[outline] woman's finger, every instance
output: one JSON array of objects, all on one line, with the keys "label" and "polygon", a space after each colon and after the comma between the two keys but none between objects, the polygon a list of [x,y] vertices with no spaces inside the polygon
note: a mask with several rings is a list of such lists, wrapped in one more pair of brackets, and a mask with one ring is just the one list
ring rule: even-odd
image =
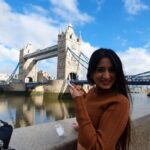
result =
[{"label": "woman's finger", "polygon": [[73,123],[72,125],[75,130],[78,131],[79,129],[79,127],[77,123]]},{"label": "woman's finger", "polygon": [[82,90],[79,90],[74,87],[70,87],[69,90],[70,88],[70,92],[73,98],[74,98],[78,96],[82,96],[84,94]]}]

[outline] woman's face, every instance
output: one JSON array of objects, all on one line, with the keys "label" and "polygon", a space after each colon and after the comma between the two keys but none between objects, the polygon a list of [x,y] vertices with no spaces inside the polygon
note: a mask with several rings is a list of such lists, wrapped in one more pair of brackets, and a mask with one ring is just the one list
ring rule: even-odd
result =
[{"label": "woman's face", "polygon": [[111,89],[111,88],[115,82],[116,80],[116,74],[110,59],[108,58],[102,58],[99,62],[95,71],[92,76],[93,79],[97,87],[99,87],[101,89],[106,90]]}]

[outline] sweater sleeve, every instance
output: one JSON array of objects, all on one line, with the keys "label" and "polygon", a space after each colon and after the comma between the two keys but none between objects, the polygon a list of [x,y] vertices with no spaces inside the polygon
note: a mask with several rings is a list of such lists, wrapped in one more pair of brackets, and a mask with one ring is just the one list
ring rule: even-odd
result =
[{"label": "sweater sleeve", "polygon": [[126,126],[129,116],[129,103],[127,99],[123,99],[114,103],[113,103],[110,105],[109,106],[102,115],[99,121],[99,125],[97,129],[95,129],[88,114],[85,103],[84,97],[77,97],[75,100],[76,112],[76,116],[79,126],[79,135],[78,140],[80,144],[88,150],[114,150],[118,140]]}]

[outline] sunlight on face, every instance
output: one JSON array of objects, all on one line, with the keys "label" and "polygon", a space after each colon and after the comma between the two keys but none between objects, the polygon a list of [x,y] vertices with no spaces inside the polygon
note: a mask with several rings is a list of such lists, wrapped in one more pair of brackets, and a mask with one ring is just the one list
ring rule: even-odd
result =
[{"label": "sunlight on face", "polygon": [[115,82],[116,78],[116,75],[115,70],[110,59],[108,58],[102,58],[99,62],[97,66],[96,70],[93,75],[94,76],[92,76],[95,83],[97,87],[99,87],[101,89],[106,90],[111,89],[111,88]]}]

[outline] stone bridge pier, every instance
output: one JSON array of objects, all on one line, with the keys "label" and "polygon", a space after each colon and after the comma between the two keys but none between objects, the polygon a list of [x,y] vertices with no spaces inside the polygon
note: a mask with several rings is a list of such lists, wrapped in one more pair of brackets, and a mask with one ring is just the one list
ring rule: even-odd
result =
[{"label": "stone bridge pier", "polygon": [[20,81],[21,80],[23,82],[29,81],[32,82],[37,82],[37,71],[36,60],[35,62],[33,58],[29,59],[25,60],[27,59],[24,59],[24,57],[25,55],[33,52],[32,47],[31,43],[30,45],[29,43],[26,47],[20,50],[19,65],[20,63],[19,68],[19,73],[18,77]]}]

